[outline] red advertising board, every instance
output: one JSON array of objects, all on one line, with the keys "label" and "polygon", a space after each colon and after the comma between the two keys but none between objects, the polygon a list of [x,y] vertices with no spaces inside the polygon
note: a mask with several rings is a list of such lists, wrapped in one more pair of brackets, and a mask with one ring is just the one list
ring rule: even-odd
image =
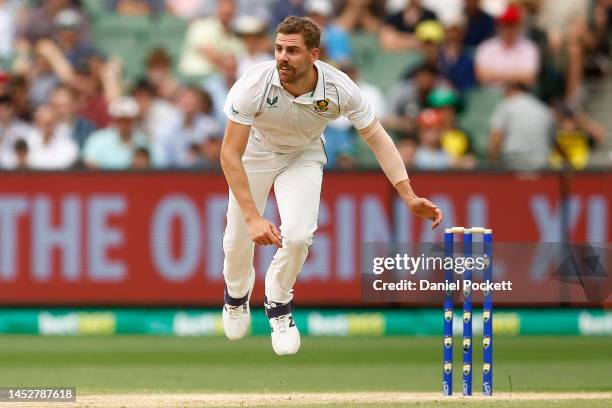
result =
[{"label": "red advertising board", "polygon": [[[0,185],[0,305],[219,305],[223,291],[222,266],[223,262],[222,240],[227,200],[226,185],[222,175],[190,172],[112,173],[93,172],[89,173],[3,173]],[[306,264],[295,288],[297,302],[301,305],[362,305],[360,296],[361,250],[363,243],[392,241],[441,241],[442,230],[431,231],[430,224],[410,216],[382,174],[369,173],[328,173],[324,179],[318,230]],[[496,242],[526,242],[559,241],[563,210],[560,194],[560,177],[553,173],[526,176],[509,173],[425,173],[411,175],[417,193],[431,198],[444,212],[447,225],[485,225],[493,228]],[[568,227],[571,240],[607,243],[612,229],[611,194],[612,176],[594,173],[575,176],[566,208],[569,215]],[[256,250],[255,269],[261,278],[275,250],[270,247],[261,247]],[[280,224],[272,196],[265,216]],[[263,280],[259,278],[252,300],[262,302]]]}]

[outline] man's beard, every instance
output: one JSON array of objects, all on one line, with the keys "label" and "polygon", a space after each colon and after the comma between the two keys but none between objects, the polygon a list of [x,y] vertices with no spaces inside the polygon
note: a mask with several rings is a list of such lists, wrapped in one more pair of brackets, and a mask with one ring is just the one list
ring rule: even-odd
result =
[{"label": "man's beard", "polygon": [[[293,83],[303,77],[306,71],[305,69],[300,70],[297,68],[287,64],[285,65],[277,65],[277,70],[278,68],[279,72],[284,72],[290,76],[282,81],[288,83]],[[287,71],[283,71],[282,68],[289,68],[292,70]]]}]

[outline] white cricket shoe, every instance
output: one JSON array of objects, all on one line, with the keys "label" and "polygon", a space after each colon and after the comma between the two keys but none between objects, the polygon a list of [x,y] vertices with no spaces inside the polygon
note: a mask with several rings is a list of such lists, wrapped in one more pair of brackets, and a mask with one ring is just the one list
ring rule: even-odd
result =
[{"label": "white cricket shoe", "polygon": [[251,321],[249,301],[252,292],[255,278],[253,278],[249,292],[243,298],[234,298],[230,297],[226,288],[224,294],[224,304],[222,314],[223,326],[226,337],[230,340],[238,340],[246,336],[249,330]]},{"label": "white cricket shoe", "polygon": [[301,343],[299,331],[294,321],[292,314],[290,313],[278,317],[274,317],[269,319],[271,330],[271,337],[273,349],[277,355],[290,355],[294,354],[299,350]]},{"label": "white cricket shoe", "polygon": [[224,330],[226,337],[230,340],[238,340],[244,337],[248,332],[250,325],[250,308],[247,299],[242,305],[233,305],[226,302],[223,307],[222,317]]},{"label": "white cricket shoe", "polygon": [[270,322],[272,345],[274,350],[277,355],[291,355],[296,353],[299,349],[301,344],[299,331],[295,323],[292,315],[293,301],[285,304],[274,302],[269,302],[266,297],[264,303],[266,314]]}]

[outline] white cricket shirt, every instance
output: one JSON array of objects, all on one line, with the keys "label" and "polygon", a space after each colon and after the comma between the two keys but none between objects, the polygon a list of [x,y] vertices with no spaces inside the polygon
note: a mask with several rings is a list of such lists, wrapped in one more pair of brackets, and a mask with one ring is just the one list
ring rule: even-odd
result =
[{"label": "white cricket shirt", "polygon": [[327,124],[340,116],[346,116],[357,129],[366,128],[375,118],[374,108],[354,82],[346,74],[324,62],[316,60],[314,64],[319,74],[315,90],[311,93],[295,97],[282,87],[275,61],[261,63],[248,70],[232,87],[228,94],[224,108],[225,115],[234,122],[251,126],[250,137],[256,138],[265,148],[277,153],[287,153],[294,152],[306,147],[316,138],[321,136]]}]

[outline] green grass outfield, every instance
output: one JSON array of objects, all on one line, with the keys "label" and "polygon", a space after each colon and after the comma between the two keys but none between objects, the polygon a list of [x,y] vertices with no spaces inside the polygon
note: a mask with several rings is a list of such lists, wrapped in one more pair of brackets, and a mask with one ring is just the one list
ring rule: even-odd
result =
[{"label": "green grass outfield", "polygon": [[[268,393],[311,392],[339,393],[392,391],[397,392],[440,392],[442,340],[437,337],[322,338],[312,337],[303,338],[301,351],[296,356],[278,357],[272,352],[269,337],[254,337],[232,342],[219,338],[188,338],[152,336],[54,337],[5,335],[0,337],[0,383],[4,386],[76,386],[78,394],[167,393]],[[496,393],[508,393],[512,383],[512,392],[612,392],[612,337],[518,337],[496,337],[494,348],[494,388]],[[481,394],[481,344],[475,338],[474,351],[474,394]],[[459,393],[461,385],[459,341],[455,343],[455,393]],[[486,406],[524,406],[525,402],[497,401]],[[610,406],[612,400],[588,401],[587,406]],[[582,406],[571,401],[556,401],[554,407]],[[441,406],[455,407],[466,403],[462,400],[445,402]],[[529,406],[553,406],[545,401],[530,401]],[[474,406],[486,405],[481,401],[475,401]],[[368,406],[401,406],[389,404]]]}]

